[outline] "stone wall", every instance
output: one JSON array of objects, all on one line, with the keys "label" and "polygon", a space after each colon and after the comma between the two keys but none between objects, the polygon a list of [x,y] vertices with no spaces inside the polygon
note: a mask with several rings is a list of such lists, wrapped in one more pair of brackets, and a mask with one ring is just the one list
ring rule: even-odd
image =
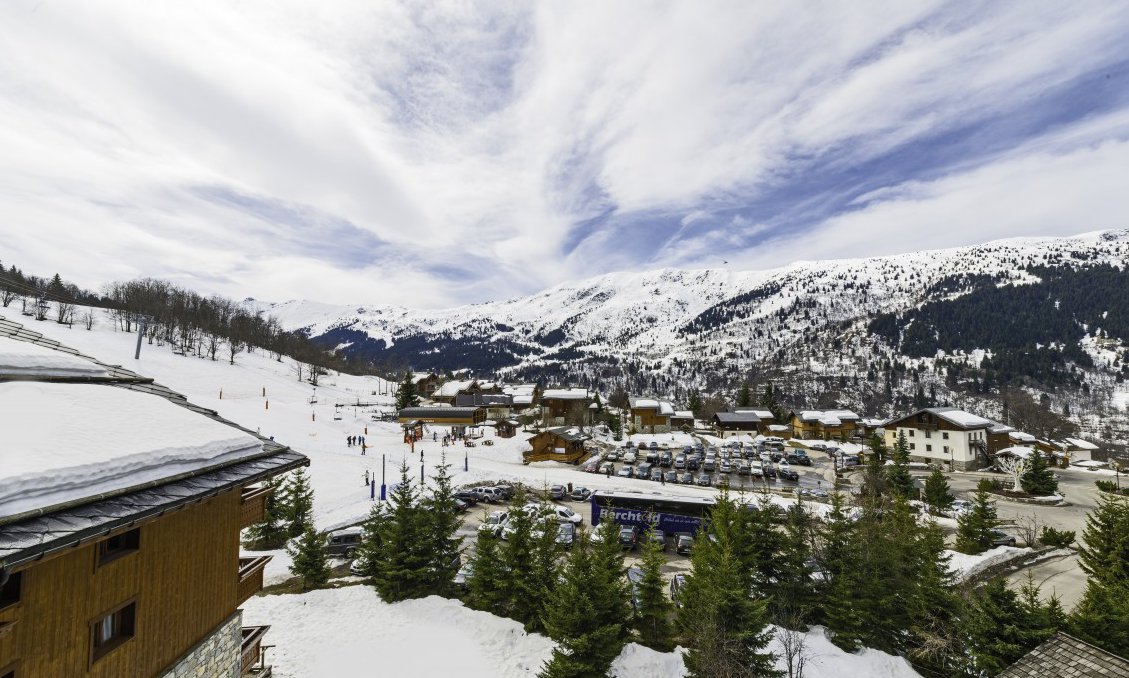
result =
[{"label": "stone wall", "polygon": [[241,671],[241,644],[242,612],[238,611],[217,628],[214,632],[195,646],[171,667],[161,674],[159,678],[239,678]]}]

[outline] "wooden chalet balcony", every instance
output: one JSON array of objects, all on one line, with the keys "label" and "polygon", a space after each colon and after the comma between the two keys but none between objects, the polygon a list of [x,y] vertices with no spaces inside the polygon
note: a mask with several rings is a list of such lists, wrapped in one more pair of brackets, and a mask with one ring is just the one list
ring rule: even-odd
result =
[{"label": "wooden chalet balcony", "polygon": [[273,556],[260,556],[258,557],[239,557],[239,563],[237,597],[237,605],[241,604],[263,588],[263,570],[266,564],[271,560]]},{"label": "wooden chalet balcony", "polygon": [[272,672],[272,666],[265,664],[265,651],[273,646],[261,644],[263,639],[270,626],[253,626],[242,628],[241,653],[241,676],[253,676],[257,678],[268,678]]},{"label": "wooden chalet balcony", "polygon": [[265,506],[267,498],[273,490],[268,486],[250,487],[242,487],[240,510],[240,530],[265,519]]}]

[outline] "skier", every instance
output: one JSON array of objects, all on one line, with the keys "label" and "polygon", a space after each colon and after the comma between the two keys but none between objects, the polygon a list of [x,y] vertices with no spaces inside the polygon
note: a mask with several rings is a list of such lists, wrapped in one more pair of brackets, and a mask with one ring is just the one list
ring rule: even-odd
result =
[{"label": "skier", "polygon": [[362,440],[361,445],[362,452],[362,456],[366,454],[367,445],[363,442],[363,438]]},{"label": "skier", "polygon": [[364,476],[364,483],[367,487],[369,485],[370,481],[369,471],[367,470],[366,469]]}]

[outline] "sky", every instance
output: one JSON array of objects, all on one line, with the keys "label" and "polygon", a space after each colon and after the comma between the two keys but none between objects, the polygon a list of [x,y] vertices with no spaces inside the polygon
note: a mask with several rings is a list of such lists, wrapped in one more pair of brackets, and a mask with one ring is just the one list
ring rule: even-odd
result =
[{"label": "sky", "polygon": [[0,262],[95,289],[110,281],[160,277],[206,294],[429,308],[512,297],[611,271],[682,267],[774,268],[793,261],[894,254],[1020,236],[1055,236],[1129,226],[1129,2],[801,2],[735,1],[447,2],[250,0],[193,2],[10,0],[0,3]]}]

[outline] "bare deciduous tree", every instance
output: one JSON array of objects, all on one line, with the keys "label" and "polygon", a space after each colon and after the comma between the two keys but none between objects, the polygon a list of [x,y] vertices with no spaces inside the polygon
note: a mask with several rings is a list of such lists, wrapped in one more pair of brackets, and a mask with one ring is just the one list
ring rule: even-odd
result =
[{"label": "bare deciduous tree", "polygon": [[1019,488],[1020,484],[1020,478],[1026,470],[1027,464],[1025,460],[1015,455],[1001,455],[997,456],[996,465],[1002,472],[1008,475],[1011,479],[1013,489]]},{"label": "bare deciduous tree", "polygon": [[88,331],[92,329],[95,323],[95,318],[92,309],[88,309],[81,315],[81,320]]}]

